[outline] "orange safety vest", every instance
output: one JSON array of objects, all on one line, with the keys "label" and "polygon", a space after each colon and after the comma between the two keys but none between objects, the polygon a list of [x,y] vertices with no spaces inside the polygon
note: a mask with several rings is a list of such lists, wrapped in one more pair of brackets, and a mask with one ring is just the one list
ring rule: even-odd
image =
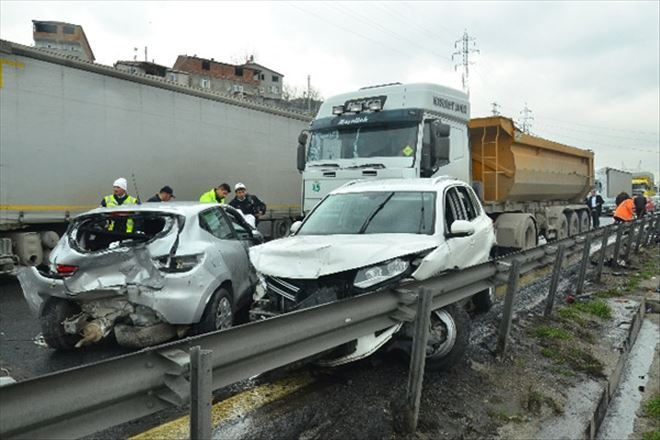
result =
[{"label": "orange safety vest", "polygon": [[615,210],[613,216],[625,221],[632,221],[634,218],[635,207],[634,206],[634,202],[632,198],[629,198],[620,203]]}]

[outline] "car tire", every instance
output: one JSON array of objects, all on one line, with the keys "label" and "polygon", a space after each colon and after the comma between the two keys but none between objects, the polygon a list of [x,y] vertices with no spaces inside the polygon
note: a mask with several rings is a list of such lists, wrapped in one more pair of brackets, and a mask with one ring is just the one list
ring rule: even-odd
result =
[{"label": "car tire", "polygon": [[488,312],[492,307],[494,300],[494,288],[489,288],[475,294],[472,298],[473,312],[479,314]]},{"label": "car tire", "polygon": [[70,350],[74,348],[76,343],[81,339],[80,336],[66,333],[62,324],[63,321],[77,314],[81,311],[77,304],[58,298],[51,297],[45,303],[40,318],[40,323],[43,337],[48,346],[57,350]]},{"label": "car tire", "polygon": [[220,287],[213,295],[209,301],[199,322],[192,327],[192,334],[201,334],[229,328],[233,325],[234,317],[234,313],[231,295],[226,288]]},{"label": "car tire", "polygon": [[431,312],[431,321],[429,337],[427,345],[426,367],[428,370],[441,371],[449,369],[456,365],[462,360],[469,342],[470,328],[470,319],[465,309],[457,304],[453,304],[446,307]]}]

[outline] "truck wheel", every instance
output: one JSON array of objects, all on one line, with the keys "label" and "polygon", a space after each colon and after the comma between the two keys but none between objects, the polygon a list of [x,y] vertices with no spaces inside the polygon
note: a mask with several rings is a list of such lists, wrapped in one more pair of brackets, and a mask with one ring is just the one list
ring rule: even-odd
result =
[{"label": "truck wheel", "polygon": [[429,370],[441,371],[448,369],[457,364],[462,358],[469,342],[470,324],[470,319],[464,308],[456,304],[452,304],[444,308],[431,312],[431,320],[427,345],[426,365]]},{"label": "truck wheel", "polygon": [[272,234],[272,238],[275,239],[285,237],[289,234],[291,225],[292,224],[290,219],[280,219],[273,222]]},{"label": "truck wheel", "polygon": [[578,215],[575,211],[566,213],[566,217],[568,222],[568,235],[571,236],[577,235],[580,231],[580,224],[579,220]]},{"label": "truck wheel", "polygon": [[40,323],[42,332],[44,339],[48,346],[57,350],[70,350],[74,348],[76,343],[80,340],[80,336],[66,333],[62,324],[66,319],[77,315],[81,311],[78,304],[58,298],[52,297],[45,302],[40,319]]},{"label": "truck wheel", "polygon": [[586,232],[590,230],[590,215],[588,211],[587,210],[583,210],[579,212],[579,229],[581,233]]},{"label": "truck wheel", "polygon": [[233,311],[231,295],[225,288],[221,287],[214,293],[207,305],[200,321],[192,327],[191,334],[201,334],[229,328],[233,325]]},{"label": "truck wheel", "polygon": [[476,313],[485,313],[489,311],[492,307],[494,300],[494,288],[489,288],[475,294],[471,299],[473,307],[473,311]]},{"label": "truck wheel", "polygon": [[538,242],[538,233],[536,227],[536,225],[530,216],[525,220],[524,229],[524,233],[523,250],[531,249],[537,246]]}]

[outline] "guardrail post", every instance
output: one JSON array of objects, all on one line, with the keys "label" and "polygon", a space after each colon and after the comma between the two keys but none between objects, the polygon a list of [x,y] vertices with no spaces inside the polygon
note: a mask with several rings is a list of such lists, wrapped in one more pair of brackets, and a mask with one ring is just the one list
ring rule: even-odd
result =
[{"label": "guardrail post", "polygon": [[625,254],[624,259],[628,264],[629,262],[632,248],[634,243],[635,228],[635,224],[639,222],[635,220],[630,222],[628,228],[628,235],[627,246]]},{"label": "guardrail post", "polygon": [[605,228],[603,231],[603,237],[601,243],[600,253],[596,273],[594,280],[595,282],[600,283],[601,281],[602,272],[607,252],[607,248],[609,236],[610,228]]},{"label": "guardrail post", "polygon": [[212,399],[212,363],[211,350],[202,350],[200,346],[191,347],[190,354],[190,366],[191,370],[190,375],[191,394],[190,413],[190,435],[192,440],[204,440],[211,439],[212,429],[211,413]]},{"label": "guardrail post", "polygon": [[549,288],[549,292],[546,300],[546,304],[544,312],[544,316],[549,316],[552,311],[555,297],[560,277],[565,250],[565,244],[560,244],[557,249],[557,251],[551,281]]},{"label": "guardrail post", "polygon": [[409,433],[414,433],[417,427],[425,365],[426,355],[426,349],[430,324],[430,317],[433,293],[429,290],[422,287],[419,292],[415,322],[413,343],[406,395],[404,429]]},{"label": "guardrail post", "polygon": [[640,248],[642,240],[642,238],[644,235],[645,229],[647,224],[650,219],[651,218],[645,217],[641,220],[640,224],[636,242],[635,249],[635,253],[639,253]]},{"label": "guardrail post", "polygon": [[579,272],[577,287],[576,291],[576,295],[581,295],[583,291],[584,284],[586,272],[590,259],[590,250],[592,239],[591,233],[585,236],[582,259]]},{"label": "guardrail post", "polygon": [[501,355],[505,353],[512,320],[514,299],[518,284],[519,276],[520,263],[518,260],[514,259],[509,270],[509,277],[507,286],[507,290],[504,302],[503,311],[503,315],[500,324],[497,345],[497,353]]},{"label": "guardrail post", "polygon": [[621,242],[623,231],[623,226],[624,225],[620,224],[616,226],[617,231],[616,235],[616,239],[613,256],[612,261],[612,268],[617,268],[618,266],[618,259],[620,251]]},{"label": "guardrail post", "polygon": [[648,232],[645,237],[644,241],[644,245],[645,247],[649,247],[652,243],[654,232],[657,225],[660,220],[660,216],[653,216],[650,220],[648,231]]}]

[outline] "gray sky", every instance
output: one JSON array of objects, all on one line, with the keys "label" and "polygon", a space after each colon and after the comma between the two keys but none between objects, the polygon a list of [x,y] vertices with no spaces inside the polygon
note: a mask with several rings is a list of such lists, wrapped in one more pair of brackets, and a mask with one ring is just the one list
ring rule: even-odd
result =
[{"label": "gray sky", "polygon": [[83,25],[98,62],[111,65],[119,59],[133,59],[135,46],[140,48],[139,57],[143,59],[145,45],[151,61],[171,66],[180,53],[230,62],[243,62],[247,54],[255,54],[256,61],[285,75],[285,83],[304,90],[307,76],[324,97],[378,83],[423,81],[461,88],[461,71],[455,73],[451,55],[464,30],[474,37],[480,53],[470,58],[476,63],[469,68],[472,117],[489,115],[492,101],[498,102],[502,114],[517,120],[526,102],[533,113],[532,133],[573,146],[592,149],[596,154],[596,166],[637,168],[641,160],[643,169],[660,175],[660,1],[635,2],[493,2],[201,2],[20,2],[0,0],[0,38],[32,45],[32,19],[63,21]]}]

